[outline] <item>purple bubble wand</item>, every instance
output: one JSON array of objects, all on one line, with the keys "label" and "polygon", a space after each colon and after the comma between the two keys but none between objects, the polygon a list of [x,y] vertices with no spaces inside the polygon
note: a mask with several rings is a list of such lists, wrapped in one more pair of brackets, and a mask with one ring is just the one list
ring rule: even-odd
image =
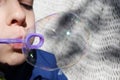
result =
[{"label": "purple bubble wand", "polygon": [[[18,43],[23,43],[30,49],[37,49],[42,46],[44,42],[44,38],[41,34],[33,33],[28,35],[27,36],[24,40],[20,39],[0,39],[0,44],[5,44]],[[37,37],[39,38],[39,42],[35,45],[32,45],[30,41],[31,41],[32,38],[34,38]]]}]

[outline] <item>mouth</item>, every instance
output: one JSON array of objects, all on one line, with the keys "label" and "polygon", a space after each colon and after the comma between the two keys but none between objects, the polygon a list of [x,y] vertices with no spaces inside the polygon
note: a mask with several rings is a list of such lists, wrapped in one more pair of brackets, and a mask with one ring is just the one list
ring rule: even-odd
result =
[{"label": "mouth", "polygon": [[24,45],[23,43],[14,43],[10,45],[13,47],[11,48],[16,49],[22,49]]},{"label": "mouth", "polygon": [[[11,45],[13,49],[22,49],[24,45],[22,42],[20,43],[13,43],[9,45]],[[23,40],[25,39],[21,36],[17,38],[13,38],[15,39],[19,39]]]}]

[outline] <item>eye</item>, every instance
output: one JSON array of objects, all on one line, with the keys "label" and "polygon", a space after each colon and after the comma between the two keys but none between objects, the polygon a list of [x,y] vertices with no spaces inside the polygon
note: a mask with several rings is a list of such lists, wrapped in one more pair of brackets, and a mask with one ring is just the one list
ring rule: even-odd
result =
[{"label": "eye", "polygon": [[28,10],[32,10],[33,8],[33,6],[25,3],[20,3],[24,8]]}]

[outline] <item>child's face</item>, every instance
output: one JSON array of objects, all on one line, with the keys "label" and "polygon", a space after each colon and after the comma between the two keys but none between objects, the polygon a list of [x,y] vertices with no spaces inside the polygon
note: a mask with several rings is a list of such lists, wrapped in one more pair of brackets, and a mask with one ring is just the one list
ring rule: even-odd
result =
[{"label": "child's face", "polygon": [[[12,38],[24,38],[28,32],[29,29],[33,27],[34,23],[34,14],[32,9],[33,1],[34,0],[0,0],[0,37],[1,39]],[[9,64],[10,65],[16,65],[21,63],[26,60],[25,59],[24,53],[23,55],[21,51],[22,44],[0,44],[0,62]]]}]

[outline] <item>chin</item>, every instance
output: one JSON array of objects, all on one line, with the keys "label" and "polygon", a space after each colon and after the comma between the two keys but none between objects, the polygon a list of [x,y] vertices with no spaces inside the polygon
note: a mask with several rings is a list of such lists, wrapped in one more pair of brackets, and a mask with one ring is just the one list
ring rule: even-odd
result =
[{"label": "chin", "polygon": [[20,53],[22,54],[16,53],[12,53],[14,54],[10,55],[6,62],[8,65],[12,66],[19,65],[23,63],[24,63],[26,58],[24,54]]},{"label": "chin", "polygon": [[[21,49],[19,48],[17,49],[10,46],[12,45],[1,45],[0,48],[0,63],[3,64],[7,64],[11,66],[18,65],[19,65],[25,62],[26,58],[25,54],[23,54]],[[1,48],[1,46],[2,46],[2,47]],[[4,47],[6,48],[3,48]]]}]

